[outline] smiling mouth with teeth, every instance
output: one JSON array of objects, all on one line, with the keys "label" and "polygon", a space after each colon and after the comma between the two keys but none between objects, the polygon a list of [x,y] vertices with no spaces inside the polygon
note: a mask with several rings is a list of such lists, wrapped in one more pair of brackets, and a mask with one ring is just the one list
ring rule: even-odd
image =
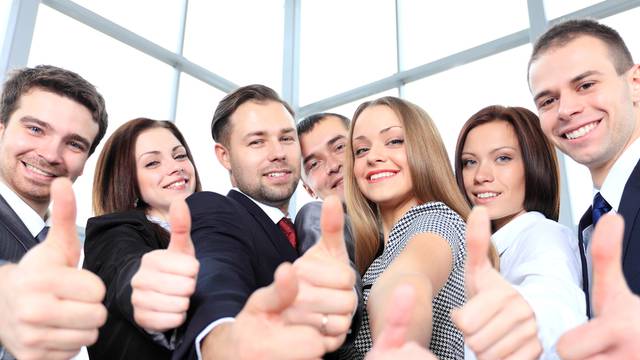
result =
[{"label": "smiling mouth with teeth", "polygon": [[370,176],[369,179],[371,181],[379,180],[379,179],[391,177],[397,174],[394,172],[380,172],[382,173],[377,173]]},{"label": "smiling mouth with teeth", "polygon": [[184,179],[184,180],[177,181],[167,185],[163,188],[170,189],[179,189],[185,187],[189,180],[188,179]]},{"label": "smiling mouth with teeth", "polygon": [[54,178],[58,176],[58,175],[47,172],[32,165],[25,162],[22,162],[25,167],[29,170],[37,174],[48,177]]},{"label": "smiling mouth with teeth", "polygon": [[563,134],[563,137],[567,139],[572,140],[580,138],[591,132],[598,124],[598,122],[592,122],[573,131]]},{"label": "smiling mouth with teeth", "polygon": [[482,192],[484,193],[479,193],[475,195],[477,198],[481,199],[485,199],[494,198],[500,195],[499,193],[491,192]]}]

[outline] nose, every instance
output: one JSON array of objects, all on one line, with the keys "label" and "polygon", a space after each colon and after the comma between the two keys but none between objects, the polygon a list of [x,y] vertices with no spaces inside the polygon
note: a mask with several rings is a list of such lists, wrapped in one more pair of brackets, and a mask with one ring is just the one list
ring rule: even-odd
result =
[{"label": "nose", "polygon": [[372,144],[366,156],[367,161],[368,165],[372,166],[379,162],[384,162],[386,158],[386,154],[384,153],[384,149],[382,149],[375,144]]},{"label": "nose", "polygon": [[174,158],[170,164],[169,171],[170,176],[171,175],[175,175],[179,174],[184,173],[185,169],[185,161],[179,161],[175,159]]},{"label": "nose", "polygon": [[270,142],[268,150],[269,152],[268,156],[270,161],[282,161],[286,159],[286,154],[284,146],[280,141],[276,140]]},{"label": "nose", "polygon": [[488,182],[492,182],[494,180],[493,173],[493,169],[491,165],[486,162],[480,162],[476,168],[474,176],[474,181],[476,184],[480,184]]},{"label": "nose", "polygon": [[327,174],[330,175],[340,173],[343,165],[344,159],[344,155],[342,154],[338,154],[340,155],[332,155],[327,158]]},{"label": "nose", "polygon": [[62,163],[62,157],[63,145],[61,140],[52,139],[49,137],[43,140],[38,148],[37,153],[40,157],[52,165],[56,165]]},{"label": "nose", "polygon": [[558,101],[558,115],[559,119],[564,120],[570,120],[574,116],[582,112],[583,106],[579,95],[573,91],[563,91]]}]

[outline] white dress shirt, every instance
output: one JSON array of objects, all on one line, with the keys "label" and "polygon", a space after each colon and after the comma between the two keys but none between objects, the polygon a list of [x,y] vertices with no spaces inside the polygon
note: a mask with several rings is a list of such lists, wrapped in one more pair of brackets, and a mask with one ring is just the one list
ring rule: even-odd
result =
[{"label": "white dress shirt", "polygon": [[[581,288],[581,266],[577,241],[569,228],[546,218],[540,212],[528,212],[516,217],[493,234],[492,240],[500,256],[500,274],[513,285],[533,309],[538,327],[538,335],[543,347],[542,359],[559,359],[555,349],[555,345],[559,337],[568,330],[586,321],[586,309],[584,293]],[[475,358],[467,349],[466,359]]]}]

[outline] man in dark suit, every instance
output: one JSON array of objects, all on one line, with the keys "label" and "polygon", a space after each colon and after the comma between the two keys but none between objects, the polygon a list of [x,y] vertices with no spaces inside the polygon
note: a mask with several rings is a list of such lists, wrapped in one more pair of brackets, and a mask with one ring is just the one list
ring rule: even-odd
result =
[{"label": "man in dark suit", "polygon": [[[640,293],[640,142],[640,66],[634,63],[625,43],[616,31],[593,20],[571,20],[556,25],[546,31],[536,42],[529,64],[529,83],[545,134],[560,150],[588,168],[591,174],[594,190],[594,201],[580,221],[579,234],[580,248],[583,261],[583,287],[586,293],[601,299],[604,295],[589,291],[592,280],[590,249],[593,230],[601,215],[612,210],[621,215],[625,221],[621,258],[624,276],[629,287],[636,295]],[[626,316],[607,317],[606,325],[618,322],[615,327],[640,336],[640,327],[635,316]],[[640,308],[637,296],[630,296],[625,309],[627,313],[640,314]],[[617,333],[611,330],[607,336],[611,339],[581,338],[580,343],[608,344]],[[594,307],[596,317],[608,311],[602,308],[602,303],[591,303]]]},{"label": "man in dark suit", "polygon": [[184,328],[185,336],[182,344],[174,354],[174,358],[194,357],[215,358],[240,358],[259,348],[272,356],[285,358],[292,355],[290,346],[297,346],[295,339],[284,339],[266,329],[261,337],[250,343],[240,343],[237,317],[249,297],[255,290],[272,282],[275,268],[283,262],[294,262],[293,266],[300,283],[299,292],[293,303],[283,314],[284,321],[293,325],[313,328],[323,334],[323,351],[333,351],[341,345],[350,327],[352,315],[357,303],[357,296],[353,290],[355,274],[349,264],[340,225],[340,236],[333,236],[334,242],[322,241],[301,256],[296,249],[297,242],[291,221],[288,217],[290,199],[296,188],[300,175],[300,150],[291,108],[273,90],[261,85],[251,85],[239,89],[226,96],[217,107],[212,123],[212,135],[216,142],[215,149],[217,158],[229,172],[234,189],[226,196],[205,192],[195,194],[187,200],[192,216],[192,237],[200,265],[198,283]]},{"label": "man in dark suit", "polygon": [[[0,260],[4,261],[0,277],[0,341],[15,357],[54,357],[77,352],[81,346],[92,343],[99,325],[94,318],[105,312],[100,302],[104,294],[104,286],[94,275],[85,271],[52,265],[38,276],[29,276],[29,265],[34,257],[44,262],[52,253],[42,257],[43,249],[28,257],[29,252],[47,237],[48,228],[45,224],[51,199],[51,185],[55,178],[65,177],[73,181],[81,174],[88,156],[93,152],[106,131],[107,119],[103,98],[92,85],[75,73],[51,66],[40,66],[16,70],[5,82],[0,100]],[[81,311],[70,306],[86,288],[85,294],[92,293],[91,299]],[[70,329],[80,325],[87,326],[88,335],[72,334]],[[70,281],[64,286],[60,285],[61,274],[78,277],[78,282]],[[66,236],[78,242],[76,231],[65,226]],[[55,322],[57,317],[65,317],[75,324]],[[36,311],[47,311],[34,318],[24,315]],[[50,303],[52,293],[58,294],[58,300],[69,300]],[[12,289],[8,284],[15,284],[21,281],[26,285]],[[44,332],[50,332],[46,337],[53,340],[50,344],[42,338]],[[75,222],[75,203],[73,209],[70,223]],[[11,356],[0,348],[5,360]],[[90,308],[94,308],[94,314],[85,313]],[[64,188],[63,192],[71,192],[70,186]],[[98,304],[92,303],[99,297]]]}]

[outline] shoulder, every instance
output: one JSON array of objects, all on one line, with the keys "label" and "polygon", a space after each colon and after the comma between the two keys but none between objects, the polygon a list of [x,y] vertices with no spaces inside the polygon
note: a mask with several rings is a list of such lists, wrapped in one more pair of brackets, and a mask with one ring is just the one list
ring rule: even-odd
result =
[{"label": "shoulder", "polygon": [[132,228],[140,231],[145,229],[149,223],[143,211],[137,210],[131,210],[129,211],[119,212],[107,214],[91,218],[88,220],[86,228],[86,236],[89,238],[109,231],[116,228],[125,227]]},{"label": "shoulder", "polygon": [[461,216],[443,203],[439,202],[430,202],[415,207],[410,210],[403,217],[400,222],[404,222],[411,233],[418,233],[431,232],[442,235],[442,233],[453,233],[464,236],[465,227],[465,223]]},{"label": "shoulder", "polygon": [[574,253],[578,251],[578,243],[571,229],[555,221],[546,218],[541,214],[537,212],[529,212],[522,215],[529,217],[527,225],[522,228],[519,232],[513,234],[513,245],[517,248],[519,253],[529,254],[532,256],[538,256],[542,253],[549,254],[553,254]]}]

